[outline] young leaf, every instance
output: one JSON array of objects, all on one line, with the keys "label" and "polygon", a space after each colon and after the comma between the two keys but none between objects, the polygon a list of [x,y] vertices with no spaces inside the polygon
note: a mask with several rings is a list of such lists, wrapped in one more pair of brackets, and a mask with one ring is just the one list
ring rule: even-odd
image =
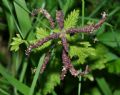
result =
[{"label": "young leaf", "polygon": [[75,27],[77,23],[79,15],[79,10],[73,10],[68,16],[66,20],[64,22],[64,28],[67,29],[73,27]]},{"label": "young leaf", "polygon": [[45,85],[42,91],[43,93],[43,95],[47,95],[47,94],[52,92],[54,89],[54,87],[58,85],[59,83],[60,85],[60,74],[58,73],[51,73],[46,76],[47,78]]},{"label": "young leaf", "polygon": [[79,63],[83,64],[84,63],[86,58],[91,55],[95,55],[95,49],[90,46],[92,45],[88,42],[83,42],[79,44],[84,45],[82,47],[74,46],[70,46],[70,56],[71,58],[76,55],[80,58],[78,60],[77,63]]},{"label": "young leaf", "polygon": [[[46,30],[46,29],[39,27],[41,28],[36,28],[36,34],[35,34],[37,39],[31,43],[34,43],[43,38],[44,38],[50,34],[51,33]],[[43,44],[43,45],[38,48],[37,49],[37,50],[41,50],[49,46],[51,42],[52,41],[49,41]]]},{"label": "young leaf", "polygon": [[53,53],[54,56],[51,60],[50,65],[49,63],[49,67],[46,71],[46,72],[43,73],[46,75],[42,75],[44,76],[40,78],[42,79],[41,82],[42,80],[41,87],[41,94],[44,95],[48,95],[49,92],[49,94],[53,92],[55,87],[60,84],[60,74],[58,70],[59,68],[58,69],[59,63],[59,62],[57,58],[56,58],[54,54]]},{"label": "young leaf", "polygon": [[17,37],[13,37],[12,39],[13,39],[12,43],[9,45],[11,45],[11,49],[9,50],[14,51],[18,51],[19,49],[20,44],[25,43],[27,42],[21,38],[19,34],[17,34]]},{"label": "young leaf", "polygon": [[36,38],[40,40],[41,39],[49,35],[51,33],[47,31],[47,30],[40,27],[41,28],[36,28]]}]

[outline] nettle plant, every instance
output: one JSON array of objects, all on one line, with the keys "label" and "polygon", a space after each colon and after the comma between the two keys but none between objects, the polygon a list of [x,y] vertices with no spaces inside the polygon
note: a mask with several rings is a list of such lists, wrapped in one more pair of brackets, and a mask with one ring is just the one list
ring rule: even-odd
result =
[{"label": "nettle plant", "polygon": [[[23,43],[27,44],[27,50],[26,48],[25,53],[28,57],[28,58],[32,57],[30,55],[31,52],[37,52],[47,47],[49,47],[49,48],[48,52],[44,52],[45,54],[44,62],[43,63],[41,68],[40,73],[43,73],[49,61],[52,61],[52,53],[54,50],[55,49],[61,49],[61,57],[63,65],[61,70],[62,72],[60,76],[60,79],[63,80],[66,75],[67,71],[69,71],[74,77],[78,76],[82,76],[88,73],[89,69],[88,66],[86,66],[85,71],[81,72],[80,70],[76,70],[73,65],[71,59],[75,56],[77,56],[77,63],[81,64],[85,63],[86,58],[92,55],[95,55],[95,50],[91,45],[89,41],[78,41],[80,37],[80,33],[86,33],[84,34],[89,35],[92,33],[96,30],[98,30],[101,25],[105,22],[106,18],[106,13],[104,12],[102,13],[102,17],[98,23],[94,24],[87,25],[82,27],[77,27],[77,24],[79,16],[79,10],[75,10],[70,13],[67,18],[67,19],[64,20],[64,15],[62,11],[56,11],[56,22],[54,21],[52,17],[47,11],[47,10],[41,8],[39,9],[35,9],[32,14],[34,16],[40,13],[44,15],[48,21],[49,21],[52,32],[45,28],[41,27],[36,29],[35,36],[36,34],[36,39],[32,41],[27,42],[29,41],[23,40],[17,33],[17,37],[15,37],[14,36],[13,41],[11,44],[11,50],[15,50],[15,51],[19,50],[19,45]],[[60,48],[62,45],[62,49]]]}]

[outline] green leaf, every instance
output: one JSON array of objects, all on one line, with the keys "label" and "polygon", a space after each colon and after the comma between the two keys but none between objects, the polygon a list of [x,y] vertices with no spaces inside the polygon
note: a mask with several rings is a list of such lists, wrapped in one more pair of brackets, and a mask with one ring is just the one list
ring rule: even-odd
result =
[{"label": "green leaf", "polygon": [[17,37],[13,37],[12,39],[13,39],[12,43],[9,45],[11,45],[11,49],[9,50],[14,51],[18,51],[19,49],[20,44],[25,43],[27,42],[24,40],[23,41],[19,34],[17,34]]},{"label": "green leaf", "polygon": [[114,32],[108,32],[104,33],[101,35],[97,37],[99,41],[105,44],[106,45],[110,46],[114,48],[116,47],[120,47],[120,33],[118,32],[116,32],[112,31]]},{"label": "green leaf", "polygon": [[112,95],[111,89],[110,88],[108,84],[104,78],[96,78],[96,80],[98,84],[98,85],[103,93],[105,95]]},{"label": "green leaf", "polygon": [[120,74],[120,59],[117,60],[109,63],[107,65],[108,72],[115,74]]},{"label": "green leaf", "polygon": [[29,87],[20,82],[12,76],[9,74],[10,73],[6,71],[4,67],[0,64],[0,73],[3,77],[7,79],[9,83],[22,93],[22,94],[27,95],[28,94],[30,89],[29,88]]},{"label": "green leaf", "polygon": [[[45,38],[45,37],[50,35],[50,31],[49,33],[46,29],[39,27],[41,28],[36,28],[36,33],[35,31],[36,35],[35,33],[36,37],[36,40],[34,40],[30,41],[31,44],[35,43],[43,38]],[[45,43],[41,46],[36,49],[37,51],[38,49],[38,51],[43,49],[47,47],[49,47],[49,46],[51,43],[51,41],[49,41]]]},{"label": "green leaf", "polygon": [[44,38],[50,34],[51,33],[46,30],[46,29],[39,27],[41,28],[36,28],[36,38],[40,40],[40,39]]},{"label": "green leaf", "polygon": [[94,81],[94,76],[91,74],[86,74],[85,76],[84,74],[84,78],[91,80],[89,81]]},{"label": "green leaf", "polygon": [[25,38],[28,34],[28,41],[30,38],[30,40],[34,38],[34,36],[33,32],[29,32],[31,28],[32,27],[31,22],[29,15],[29,13],[27,12],[29,12],[27,8],[25,0],[15,0],[14,3],[15,10],[17,18],[20,28],[22,32],[22,37]]},{"label": "green leaf", "polygon": [[111,61],[118,59],[118,57],[114,54],[109,51],[108,48],[107,48],[104,46],[100,44],[98,45],[97,45],[95,50],[96,54],[96,56],[94,56],[90,57],[94,60],[93,64],[90,65],[90,67],[92,70],[96,69],[100,69],[100,70],[106,67],[106,65],[105,64]]},{"label": "green leaf", "polygon": [[51,59],[51,63],[50,61],[49,66],[46,70],[41,78],[42,83],[41,84],[41,94],[43,95],[47,95],[49,93],[50,94],[54,92],[54,88],[58,85],[60,84],[60,76],[59,69],[60,71],[59,65],[60,67],[59,62],[61,61],[57,58],[56,57],[54,54],[54,49],[51,55],[52,56],[53,56]]},{"label": "green leaf", "polygon": [[80,43],[81,47],[77,46],[70,46],[70,56],[71,58],[76,55],[80,58],[77,60],[77,63],[81,63],[81,64],[85,63],[86,58],[92,55],[94,56],[95,54],[95,50],[92,46],[91,48],[91,44],[88,42],[82,42]]},{"label": "green leaf", "polygon": [[52,92],[54,89],[54,87],[58,85],[59,83],[60,85],[60,74],[58,73],[51,73],[46,76],[47,78],[45,85],[42,91],[43,95],[47,95],[47,94]]},{"label": "green leaf", "polygon": [[[9,93],[4,90],[0,88],[0,95],[10,95]],[[2,93],[3,94],[1,94],[1,93]]]},{"label": "green leaf", "polygon": [[12,6],[11,8],[10,4],[8,0],[3,0],[1,1],[3,5],[5,8],[3,8],[3,12],[4,11],[6,16],[6,20],[8,24],[9,33],[10,37],[9,35],[9,41],[10,43],[15,30],[15,26],[12,12]]},{"label": "green leaf", "polygon": [[114,91],[113,95],[119,95],[120,93],[120,89],[118,89]]},{"label": "green leaf", "polygon": [[67,29],[73,27],[75,27],[77,23],[79,16],[79,10],[73,10],[68,16],[66,20],[64,22],[64,28]]},{"label": "green leaf", "polygon": [[61,10],[62,9],[64,13],[64,15],[66,15],[66,12],[71,8],[75,1],[73,0],[58,0],[58,2]]},{"label": "green leaf", "polygon": [[86,94],[89,95],[101,95],[101,94],[100,90],[96,87],[95,87],[91,89],[90,93]]},{"label": "green leaf", "polygon": [[39,76],[41,67],[43,63],[44,59],[44,55],[45,56],[44,54],[40,59],[38,65],[36,69],[36,72],[33,79],[30,90],[29,95],[33,95],[34,94],[34,90]]}]

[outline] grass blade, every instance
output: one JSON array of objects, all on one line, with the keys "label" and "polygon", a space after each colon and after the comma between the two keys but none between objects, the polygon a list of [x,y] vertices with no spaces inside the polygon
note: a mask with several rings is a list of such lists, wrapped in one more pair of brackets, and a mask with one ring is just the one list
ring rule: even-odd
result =
[{"label": "grass blade", "polygon": [[[20,28],[22,32],[23,37],[25,38],[28,34],[32,26],[31,23],[29,15],[29,11],[25,11],[27,10],[27,6],[26,5],[25,0],[16,0],[18,1],[14,1],[14,5],[17,17]],[[30,39],[34,39],[33,38],[32,32],[33,33],[32,31],[28,37],[28,41]],[[16,4],[16,2],[17,2],[17,3]]]},{"label": "grass blade", "polygon": [[9,93],[0,88],[0,94],[3,93],[1,94],[7,95],[11,95]]},{"label": "grass blade", "polygon": [[[10,36],[9,39],[9,44],[11,42],[12,38],[13,35],[15,31],[13,30],[15,30],[15,26],[13,17],[11,13],[11,8],[9,3],[8,0],[2,0],[3,6],[4,6],[3,9],[5,13],[6,17],[7,21],[6,19],[7,23]],[[4,9],[4,7],[5,7],[5,8]]]},{"label": "grass blade", "polygon": [[23,65],[20,77],[20,82],[22,82],[24,78],[25,74],[28,64],[25,60],[23,63]]},{"label": "grass blade", "polygon": [[101,2],[100,2],[98,7],[91,13],[89,17],[93,17],[102,7],[106,4],[108,0],[103,0],[105,1],[101,0]]},{"label": "grass blade", "polygon": [[112,95],[111,89],[109,87],[107,83],[104,78],[96,78],[96,80],[98,84],[98,85],[103,93],[105,95]]},{"label": "grass blade", "polygon": [[35,86],[40,73],[40,69],[44,60],[44,54],[40,59],[38,65],[36,69],[36,72],[34,77],[32,83],[30,90],[29,95],[33,95],[34,93]]},{"label": "grass blade", "polygon": [[29,87],[20,82],[9,74],[1,64],[0,65],[0,73],[3,77],[7,79],[10,84],[12,85],[19,91],[23,94],[26,95],[29,93]]}]

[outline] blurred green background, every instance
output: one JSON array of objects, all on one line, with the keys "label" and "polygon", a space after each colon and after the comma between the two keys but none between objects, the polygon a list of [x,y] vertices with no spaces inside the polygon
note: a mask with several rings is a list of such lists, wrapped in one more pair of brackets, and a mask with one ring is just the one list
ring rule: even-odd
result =
[{"label": "blurred green background", "polygon": [[[1,0],[0,7],[0,95],[120,95],[120,36],[120,0]],[[77,27],[82,27],[85,25],[95,23],[101,18],[101,14],[104,10],[108,15],[107,19],[106,21],[99,30],[98,29],[95,33],[88,36],[85,35],[83,41],[85,45],[86,45],[91,47],[85,47],[83,48],[85,52],[78,52],[82,50],[82,48],[76,48],[76,52],[74,50],[73,54],[77,52],[77,54],[76,55],[81,58],[77,61],[73,58],[72,62],[77,69],[84,70],[85,66],[88,64],[91,70],[89,74],[82,77],[76,77],[70,76],[69,72],[63,81],[60,80],[60,75],[62,67],[61,62],[62,64],[60,53],[61,55],[61,47],[57,46],[54,50],[50,62],[45,71],[42,75],[39,74],[40,68],[44,58],[44,53],[51,47],[47,44],[41,48],[32,52],[30,58],[25,57],[25,51],[29,43],[33,43],[36,41],[36,28],[40,29],[41,27],[46,29],[48,31],[52,31],[48,22],[43,15],[38,15],[35,17],[31,16],[31,11],[37,8],[43,8],[47,10],[52,16],[55,19],[56,10],[63,10],[65,19],[74,10],[79,10],[79,14],[78,18]],[[86,57],[89,53],[93,53],[90,49],[95,49],[96,56],[92,56]],[[41,33],[37,36],[44,37],[45,33]],[[14,42],[13,48],[10,52],[11,45],[10,44]],[[79,34],[80,38],[84,34]],[[97,40],[94,44],[94,41],[97,37]],[[78,41],[79,40],[75,40],[74,43]],[[70,45],[73,45],[72,41]],[[71,56],[72,54],[72,48],[71,50]],[[79,36],[75,36],[76,38]],[[18,36],[15,35],[18,34]]]}]

